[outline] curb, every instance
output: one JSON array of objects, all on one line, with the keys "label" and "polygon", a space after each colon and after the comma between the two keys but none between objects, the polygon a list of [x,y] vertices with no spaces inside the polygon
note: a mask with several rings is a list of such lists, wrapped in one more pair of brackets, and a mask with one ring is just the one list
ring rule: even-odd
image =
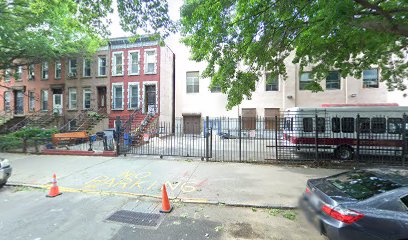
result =
[{"label": "curb", "polygon": [[[266,209],[270,208],[272,209],[293,210],[298,209],[298,206],[282,205],[259,205],[255,204],[235,203],[222,202],[218,201],[213,201],[206,199],[185,198],[169,197],[169,199],[175,202],[194,204],[219,205],[230,207],[251,208],[261,208]],[[122,192],[106,191],[84,190],[85,189],[68,188],[59,186],[59,190],[72,193],[85,193],[92,194],[109,195],[131,197],[140,197],[157,199],[161,199],[161,195],[140,194],[136,193]],[[18,187],[22,186],[37,189],[49,189],[49,184],[41,185],[20,183],[6,183],[6,186],[14,187]]]}]

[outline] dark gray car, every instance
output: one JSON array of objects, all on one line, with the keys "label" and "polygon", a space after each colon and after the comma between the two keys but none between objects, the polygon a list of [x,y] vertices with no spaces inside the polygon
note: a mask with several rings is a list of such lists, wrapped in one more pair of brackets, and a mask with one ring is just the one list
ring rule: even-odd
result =
[{"label": "dark gray car", "polygon": [[6,183],[8,179],[11,175],[12,169],[8,160],[3,158],[0,158],[0,187],[1,187],[6,184]]},{"label": "dark gray car", "polygon": [[300,201],[300,206],[305,212],[307,217],[319,230],[321,234],[326,235],[329,239],[350,240],[355,239],[362,240],[366,239],[373,240],[378,239],[397,240],[408,239],[408,170],[398,169],[366,169],[364,170],[355,170],[324,178],[308,180],[306,190]]}]

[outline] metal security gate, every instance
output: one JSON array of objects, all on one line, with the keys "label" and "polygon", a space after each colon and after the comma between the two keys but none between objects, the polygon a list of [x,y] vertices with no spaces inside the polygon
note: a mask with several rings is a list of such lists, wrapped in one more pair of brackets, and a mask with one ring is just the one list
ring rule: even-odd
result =
[{"label": "metal security gate", "polygon": [[[257,117],[237,118],[214,118],[186,117],[176,119],[174,124],[158,121],[148,126],[145,131],[135,134],[131,127],[122,127],[122,131],[119,135],[119,154],[157,155],[166,156],[196,157],[210,161],[247,162],[281,162],[290,163],[315,162],[350,161],[371,163],[404,165],[408,155],[408,128],[408,119],[406,115],[402,115],[398,118],[391,118],[384,120],[379,116],[370,118],[370,125],[367,118],[362,117],[357,113],[352,117],[329,117],[320,113],[302,117],[292,116],[270,115],[264,118]],[[336,141],[344,141],[337,145]]]}]

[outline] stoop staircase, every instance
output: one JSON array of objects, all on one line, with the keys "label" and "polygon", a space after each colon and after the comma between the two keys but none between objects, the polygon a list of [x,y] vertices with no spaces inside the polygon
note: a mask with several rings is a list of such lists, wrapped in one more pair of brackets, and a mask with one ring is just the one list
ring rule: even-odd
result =
[{"label": "stoop staircase", "polygon": [[84,131],[88,133],[88,134],[93,133],[94,128],[104,119],[107,118],[107,114],[101,110],[94,111],[90,110],[82,110],[72,119],[66,124],[60,128],[60,132],[77,132]]}]

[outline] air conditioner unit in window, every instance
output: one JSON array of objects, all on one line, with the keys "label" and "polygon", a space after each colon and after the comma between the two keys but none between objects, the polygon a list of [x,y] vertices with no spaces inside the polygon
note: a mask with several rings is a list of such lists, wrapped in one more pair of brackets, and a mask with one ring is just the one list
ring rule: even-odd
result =
[{"label": "air conditioner unit in window", "polygon": [[76,77],[76,72],[72,72],[68,74],[68,77],[72,78]]}]

